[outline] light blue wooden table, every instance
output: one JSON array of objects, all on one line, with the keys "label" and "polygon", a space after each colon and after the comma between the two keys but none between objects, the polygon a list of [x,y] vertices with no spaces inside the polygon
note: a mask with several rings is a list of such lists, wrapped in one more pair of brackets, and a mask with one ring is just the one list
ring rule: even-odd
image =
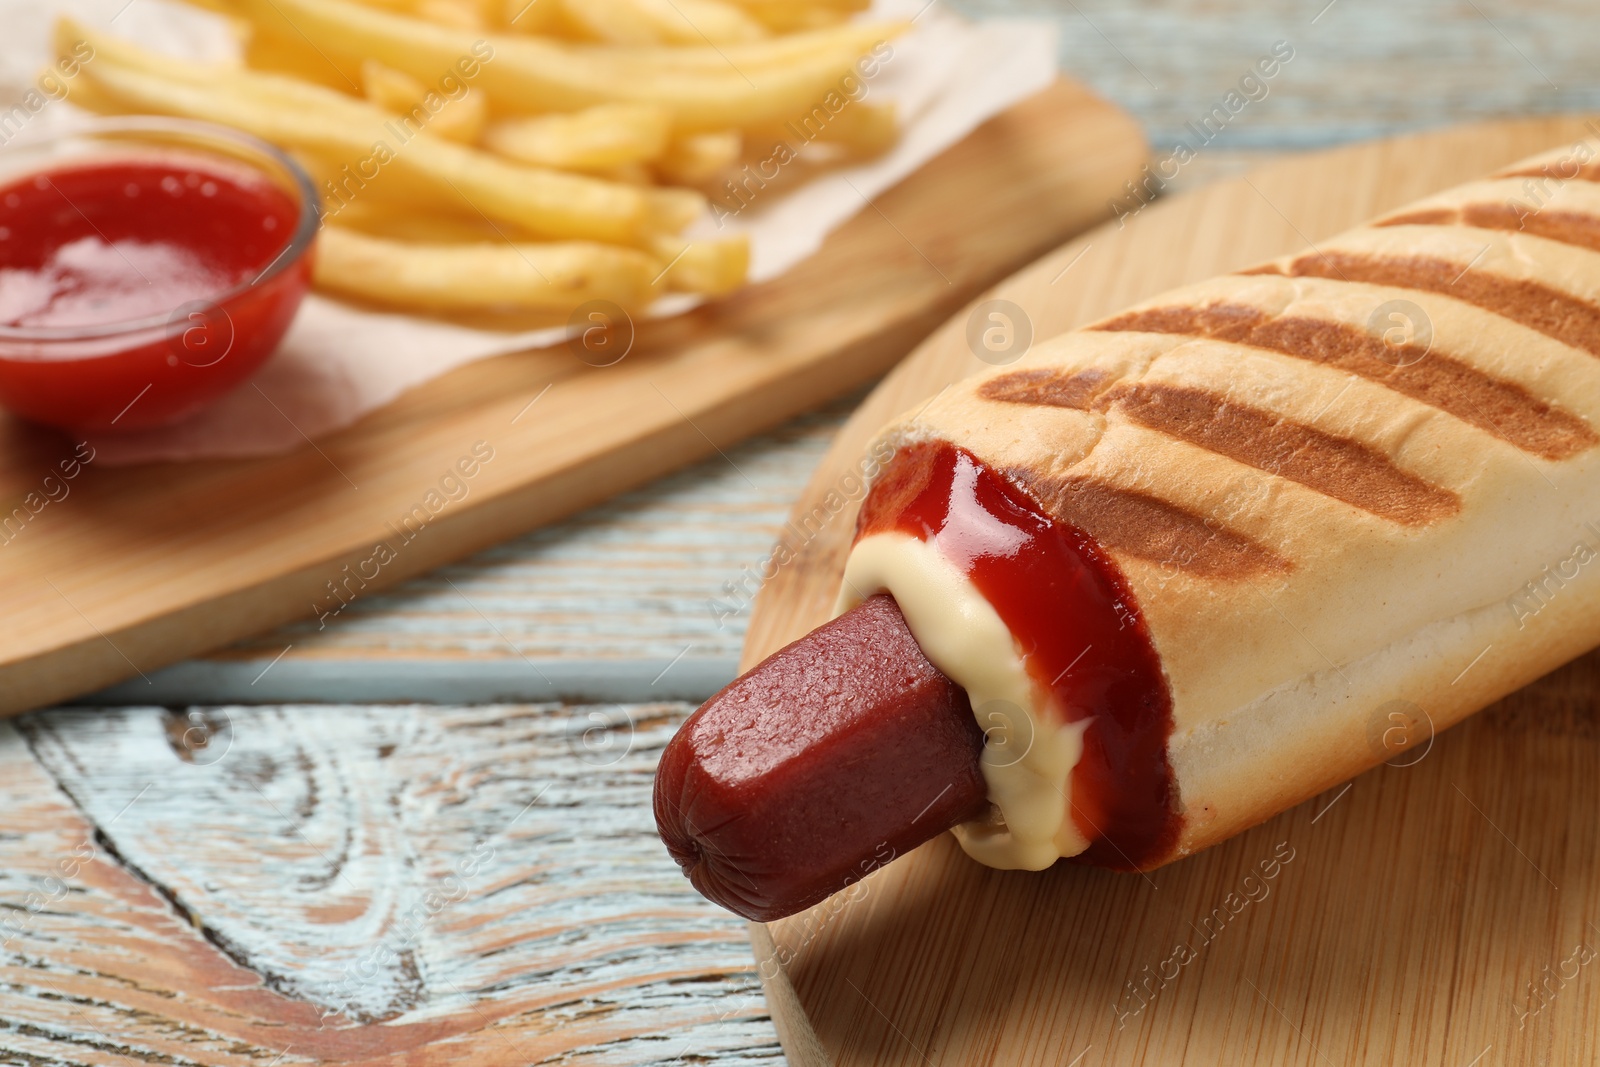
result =
[{"label": "light blue wooden table", "polygon": [[[739,922],[692,897],[654,838],[647,797],[656,753],[682,715],[733,676],[746,616],[721,610],[743,569],[759,562],[849,404],[845,401],[753,442],[717,442],[727,453],[578,516],[353,605],[328,628],[298,624],[92,698],[96,712],[46,712],[0,728],[0,788],[26,820],[0,829],[0,854],[38,858],[65,848],[62,827],[78,819],[97,859],[155,891],[149,901],[124,901],[105,885],[28,910],[52,874],[43,860],[0,862],[0,910],[31,917],[0,949],[0,1063],[153,1063],[126,1034],[139,1028],[130,997],[67,997],[87,966],[60,944],[116,936],[121,906],[163,908],[232,960],[232,982],[255,982],[321,1010],[349,992],[339,981],[387,933],[373,900],[389,892],[418,898],[450,871],[441,859],[477,843],[491,850],[467,901],[418,933],[409,970],[386,962],[346,1017],[417,1019],[531,1003],[541,989],[570,994],[557,1014],[574,1026],[599,1013],[634,1035],[581,1050],[578,1063],[781,1063]],[[966,0],[955,5],[976,17],[1045,16],[1060,24],[1062,66],[1140,116],[1157,150],[1171,146],[1281,40],[1294,50],[1281,75],[1181,175],[1178,191],[1238,170],[1267,154],[1485,118],[1600,107],[1600,8],[1590,0],[1424,0],[1403,4],[1345,0],[1251,4],[1238,0]],[[242,1050],[190,1018],[190,1062],[309,1062],[315,1054],[262,1040]],[[271,880],[334,877],[327,916],[318,917]],[[547,933],[577,918],[587,925],[585,952]],[[242,882],[227,862],[252,853],[276,860]],[[322,852],[358,839],[357,859],[329,873]],[[536,1045],[507,1052],[506,1062],[547,1062]]]}]

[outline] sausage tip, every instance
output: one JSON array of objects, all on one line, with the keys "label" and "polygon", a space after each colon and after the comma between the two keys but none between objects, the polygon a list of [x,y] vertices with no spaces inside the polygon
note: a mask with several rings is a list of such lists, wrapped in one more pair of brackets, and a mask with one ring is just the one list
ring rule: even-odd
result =
[{"label": "sausage tip", "polygon": [[654,810],[659,832],[670,854],[702,895],[751,920],[772,921],[811,906],[950,827],[987,811],[986,787],[978,764],[984,741],[964,692],[923,656],[892,597],[880,594],[774,654],[706,702],[669,742],[656,773]]}]

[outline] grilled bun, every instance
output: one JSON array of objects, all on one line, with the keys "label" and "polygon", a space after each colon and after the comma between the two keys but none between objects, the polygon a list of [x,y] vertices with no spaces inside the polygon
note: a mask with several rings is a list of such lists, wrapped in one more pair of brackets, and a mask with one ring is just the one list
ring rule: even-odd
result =
[{"label": "grilled bun", "polygon": [[[1051,514],[1091,534],[1122,570],[1137,597],[1171,688],[1174,727],[1169,748],[1184,825],[1169,860],[1222,840],[1393,756],[1395,710],[1440,730],[1600,643],[1600,185],[1600,167],[1573,165],[1571,148],[1425,200],[1291,257],[1172,292],[1036,347],[1022,360],[963,381],[883,435],[893,444],[947,440],[1007,474]],[[1530,200],[1528,175],[1543,177],[1539,201]]]}]

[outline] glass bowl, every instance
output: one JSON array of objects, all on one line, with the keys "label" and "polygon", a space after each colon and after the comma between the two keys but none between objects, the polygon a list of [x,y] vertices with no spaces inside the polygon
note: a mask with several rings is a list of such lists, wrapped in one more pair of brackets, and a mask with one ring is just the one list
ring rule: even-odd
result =
[{"label": "glass bowl", "polygon": [[244,382],[275,351],[310,285],[311,253],[321,215],[317,193],[308,175],[282,151],[249,135],[207,123],[156,117],[119,117],[90,120],[67,132],[16,140],[0,149],[0,405],[27,419],[78,431],[132,430],[170,423],[192,414]]}]

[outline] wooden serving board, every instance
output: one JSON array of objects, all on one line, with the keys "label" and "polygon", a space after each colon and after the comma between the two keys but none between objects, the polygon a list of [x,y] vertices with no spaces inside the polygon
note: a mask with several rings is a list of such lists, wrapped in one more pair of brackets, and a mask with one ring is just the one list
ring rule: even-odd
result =
[{"label": "wooden serving board", "polygon": [[[0,713],[17,712],[130,678],[286,621],[326,612],[395,582],[600,501],[873,379],[979,289],[1108,214],[1108,203],[1145,160],[1144,140],[1130,117],[1065,79],[996,117],[870,205],[829,238],[822,250],[781,278],[680,318],[642,325],[630,354],[616,365],[595,369],[561,346],[474,363],[427,384],[348,429],[278,458],[103,470],[91,463],[70,482],[66,496],[43,481],[73,449],[61,436],[6,418],[0,421],[0,518],[27,507],[0,538],[0,599],[8,613],[0,635]],[[478,445],[493,451],[453,501],[440,493],[440,481]],[[420,504],[427,524],[409,540],[398,529]]]},{"label": "wooden serving board", "polygon": [[[947,834],[809,913],[751,930],[775,1021],[795,1067],[836,1065],[1292,1065],[1592,1063],[1600,1050],[1600,653],[1588,655],[1396,761],[1205,853],[1142,876],[1060,865],[1044,873],[994,872],[966,859]],[[982,296],[1012,300],[1031,317],[1035,337],[1048,337],[1165,289],[1306,247],[1384,210],[1600,130],[1577,119],[1549,118],[1412,136],[1295,158],[1167,202],[1082,236]],[[932,336],[876,390],[843,430],[794,512],[811,513],[882,423],[983,366],[968,348],[965,311]],[[835,517],[760,594],[744,653],[745,667],[826,619],[853,528],[853,508]]]}]

